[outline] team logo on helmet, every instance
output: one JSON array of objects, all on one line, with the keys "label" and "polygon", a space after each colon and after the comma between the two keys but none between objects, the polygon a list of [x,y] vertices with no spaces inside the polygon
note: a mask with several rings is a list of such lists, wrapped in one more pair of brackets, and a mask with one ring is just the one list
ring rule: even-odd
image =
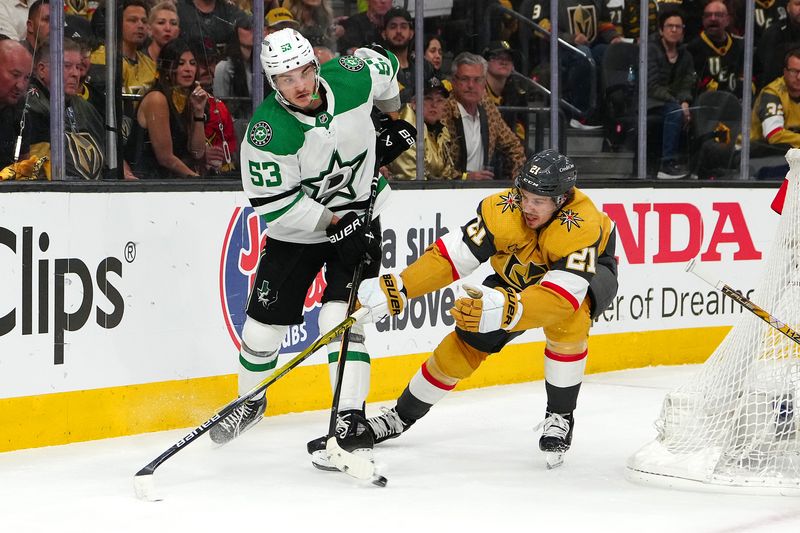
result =
[{"label": "team logo on helmet", "polygon": [[355,72],[359,71],[363,69],[365,64],[364,61],[357,57],[353,56],[345,56],[338,59],[339,64],[348,71]]},{"label": "team logo on helmet", "polygon": [[500,202],[495,205],[502,206],[502,213],[504,213],[510,209],[512,213],[520,207],[520,195],[516,192],[512,190],[508,194],[500,196]]},{"label": "team logo on helmet", "polygon": [[585,221],[579,215],[578,213],[570,209],[562,210],[556,217],[561,223],[561,225],[567,225],[567,231],[570,231],[573,225],[577,228],[581,228],[579,223]]},{"label": "team logo on helmet", "polygon": [[265,121],[259,121],[250,129],[249,138],[251,144],[257,147],[262,147],[269,143],[272,137],[272,130],[270,125]]}]

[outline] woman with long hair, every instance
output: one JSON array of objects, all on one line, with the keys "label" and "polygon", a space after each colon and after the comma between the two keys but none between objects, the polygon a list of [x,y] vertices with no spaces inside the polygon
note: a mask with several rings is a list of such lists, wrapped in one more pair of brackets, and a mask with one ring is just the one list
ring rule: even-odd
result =
[{"label": "woman with long hair", "polygon": [[323,31],[325,36],[335,41],[344,34],[344,27],[340,24],[342,17],[334,18],[332,9],[328,0],[284,0],[283,7],[289,10],[294,18],[300,25],[299,31],[303,34],[310,30],[316,28]]},{"label": "woman with long hair", "polygon": [[185,41],[178,39],[166,44],[159,55],[158,68],[158,79],[154,87],[145,95],[138,108],[131,141],[128,145],[128,160],[138,176],[160,178],[198,176],[196,168],[205,155],[205,144],[204,125],[206,120],[205,113],[208,96],[197,80],[197,66],[194,56]]}]

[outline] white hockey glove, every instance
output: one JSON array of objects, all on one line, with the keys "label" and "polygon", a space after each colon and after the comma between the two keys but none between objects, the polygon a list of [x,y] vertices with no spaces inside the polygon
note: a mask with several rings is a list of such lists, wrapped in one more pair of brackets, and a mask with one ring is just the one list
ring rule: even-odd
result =
[{"label": "white hockey glove", "polygon": [[465,283],[461,287],[467,295],[456,300],[450,312],[456,322],[456,326],[465,331],[485,333],[501,330],[509,330],[514,327],[522,316],[523,307],[519,295],[515,290],[508,288],[496,289],[488,287],[478,287]]},{"label": "white hockey glove", "polygon": [[359,302],[363,308],[369,308],[369,312],[362,320],[367,323],[378,322],[388,315],[396,315],[402,312],[407,303],[406,292],[401,278],[392,274],[384,274],[378,277],[362,280],[357,293]]}]

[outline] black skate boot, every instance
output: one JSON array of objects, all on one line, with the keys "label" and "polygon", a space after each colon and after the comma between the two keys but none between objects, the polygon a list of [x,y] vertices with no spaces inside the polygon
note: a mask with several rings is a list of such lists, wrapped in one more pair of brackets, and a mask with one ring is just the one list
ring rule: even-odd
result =
[{"label": "black skate boot", "polygon": [[261,396],[261,398],[248,400],[238,407],[224,419],[210,429],[209,434],[212,441],[217,444],[222,445],[226,444],[257,423],[262,419],[267,405],[266,396]]},{"label": "black skate boot", "polygon": [[537,428],[543,427],[543,431],[539,441],[540,450],[544,452],[548,469],[555,468],[563,464],[563,457],[566,451],[570,448],[574,424],[573,413],[560,414],[547,411],[545,419]]},{"label": "black skate boot", "polygon": [[369,418],[367,422],[374,436],[374,442],[377,444],[389,439],[396,438],[413,424],[413,422],[409,423],[405,422],[396,411],[395,407],[391,409],[381,407],[382,414],[378,416]]},{"label": "black skate boot", "polygon": [[[340,412],[337,416],[336,437],[338,443],[344,450],[372,461],[372,450],[374,443],[374,436],[362,410],[350,410]],[[327,436],[322,436],[307,443],[308,453],[312,455],[312,465],[319,469],[329,471],[335,471],[339,470],[329,460],[326,450]]]}]

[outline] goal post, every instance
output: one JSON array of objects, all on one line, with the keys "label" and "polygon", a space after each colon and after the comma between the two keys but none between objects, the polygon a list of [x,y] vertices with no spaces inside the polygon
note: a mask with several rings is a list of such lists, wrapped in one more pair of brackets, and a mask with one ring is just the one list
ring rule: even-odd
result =
[{"label": "goal post", "polygon": [[[657,438],[630,457],[626,466],[626,477],[634,481],[661,486],[702,490],[791,495],[800,496],[800,416],[797,409],[800,398],[800,344],[755,314],[743,313],[738,321],[695,376],[666,395],[656,424]],[[800,149],[791,149],[786,156],[789,166],[786,200],[760,283],[751,300],[794,331],[800,328],[800,179]]]}]

